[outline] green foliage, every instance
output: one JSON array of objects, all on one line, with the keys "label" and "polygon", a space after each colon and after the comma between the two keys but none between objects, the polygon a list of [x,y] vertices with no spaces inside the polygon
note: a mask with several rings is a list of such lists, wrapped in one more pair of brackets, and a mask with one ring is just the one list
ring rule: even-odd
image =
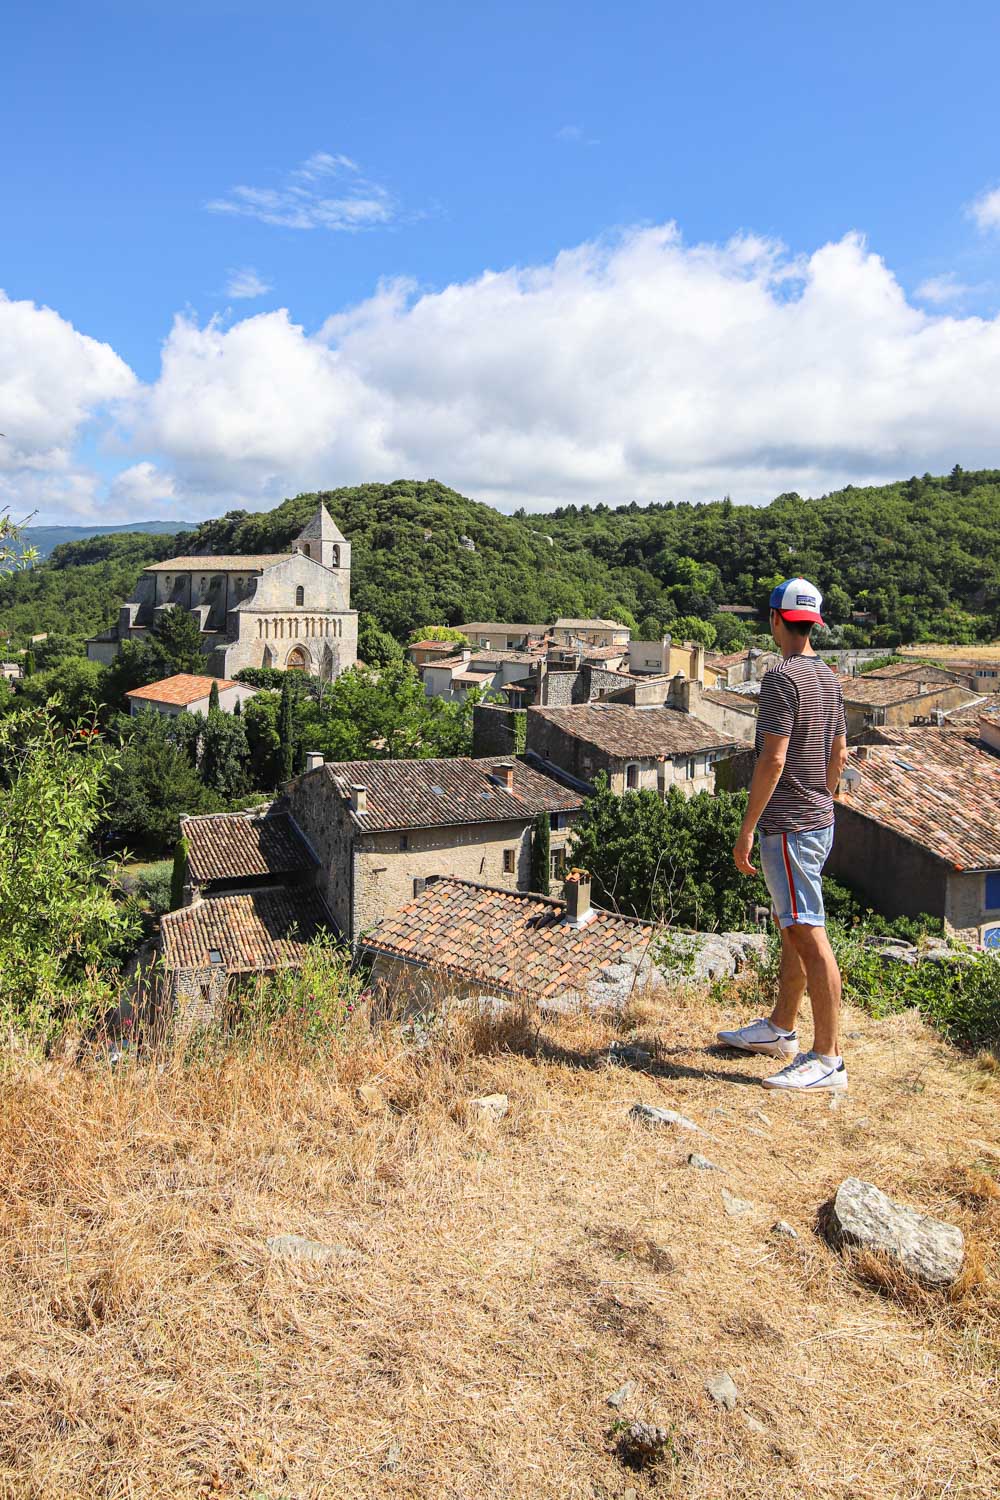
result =
[{"label": "green foliage", "polygon": [[300,735],[298,731],[299,717],[296,712],[298,697],[295,675],[287,672],[282,683],[277,725],[278,743],[278,767],[279,781],[284,782],[290,780],[297,768]]},{"label": "green foliage", "polygon": [[179,818],[182,813],[201,813],[221,810],[223,800],[205,785],[192,762],[192,751],[196,751],[198,723],[186,714],[170,720],[150,710],[130,719],[119,719],[113,727],[121,740],[120,751],[108,770],[106,781],[107,804],[102,817],[103,834],[114,842],[152,852],[167,852],[179,838]]},{"label": "green foliage", "polygon": [[323,694],[321,700],[301,703],[299,717],[299,742],[333,760],[448,757],[471,754],[473,709],[480,696],[472,691],[461,705],[425,695],[420,676],[409,663],[394,663],[374,673],[363,669],[343,673]]},{"label": "green foliage", "polygon": [[24,679],[29,679],[34,675],[36,663],[33,651],[30,647],[25,651],[22,663],[22,675]]},{"label": "green foliage", "polygon": [[903,662],[907,659],[892,652],[885,655],[868,659],[859,663],[858,668],[859,675],[875,671],[891,665]]},{"label": "green foliage", "polygon": [[671,627],[671,635],[676,642],[690,641],[702,645],[707,649],[711,649],[716,645],[717,633],[713,624],[709,621],[690,616],[682,616],[674,620]]},{"label": "green foliage", "polygon": [[550,894],[550,818],[548,813],[540,812],[535,818],[532,829],[531,844],[530,889],[545,896]]},{"label": "green foliage", "polygon": [[101,784],[106,755],[93,724],[80,724],[70,735],[42,709],[30,709],[0,721],[0,760],[6,772],[0,788],[0,1025],[48,1037],[70,1013],[83,1025],[92,1019],[88,997],[93,998],[96,979],[118,960],[138,933],[136,915],[113,899],[114,870],[93,853],[93,840],[102,817]]},{"label": "green foliage", "polygon": [[190,850],[189,841],[183,836],[176,842],[172,867],[169,898],[170,902],[169,910],[177,910],[182,906],[184,897],[184,888],[187,881],[189,854]]},{"label": "green foliage", "polygon": [[213,678],[209,694],[208,709],[209,713],[220,711],[220,702],[219,695],[218,680]]},{"label": "green foliage", "polygon": [[410,633],[409,640],[410,645],[419,641],[450,642],[466,646],[470,644],[466,635],[457,628],[435,624],[414,627]]},{"label": "green foliage", "polygon": [[769,902],[762,877],[748,878],[736,871],[731,855],[746,806],[747,793],[699,793],[688,799],[678,787],[671,787],[664,800],[652,789],[615,796],[603,775],[572,833],[570,861],[591,870],[598,903],[628,915],[700,930],[735,930],[748,925],[754,905]]},{"label": "green foliage", "polygon": [[157,660],[157,669],[160,677],[167,677],[179,673],[203,674],[205,669],[205,658],[202,648],[201,631],[196,621],[186,609],[170,608],[159,614],[150,630],[150,638]]},{"label": "green foliage", "polygon": [[279,785],[282,770],[281,743],[278,727],[281,701],[278,692],[258,691],[255,697],[247,702],[242,721],[247,741],[250,761],[250,776],[254,785],[260,789],[273,790]]},{"label": "green foliage", "polygon": [[234,680],[256,688],[280,692],[287,675],[283,670],[269,667],[240,669],[235,675]]},{"label": "green foliage", "polygon": [[79,656],[69,656],[58,660],[46,670],[38,671],[26,678],[21,685],[18,698],[21,703],[38,707],[50,702],[54,717],[65,727],[71,727],[81,718],[94,716],[102,711],[105,705],[107,669],[100,664]]},{"label": "green foliage", "polygon": [[640,622],[636,638],[645,641],[656,641],[661,640],[664,633],[664,628],[659,619],[652,616],[646,616]]},{"label": "green foliage", "polygon": [[198,769],[204,786],[227,802],[245,795],[249,791],[248,770],[250,759],[248,739],[242,719],[217,710],[209,710],[207,718],[200,728]]},{"label": "green foliage", "polygon": [[[151,916],[159,916],[173,909],[172,902],[172,888],[173,880],[171,861],[158,861],[147,866],[134,882],[136,896],[141,907]],[[127,885],[127,880],[123,878],[123,885]]]},{"label": "green foliage", "polygon": [[365,614],[359,622],[358,645],[358,656],[366,665],[376,667],[383,666],[404,660],[403,649],[393,636],[380,628],[376,620]]}]

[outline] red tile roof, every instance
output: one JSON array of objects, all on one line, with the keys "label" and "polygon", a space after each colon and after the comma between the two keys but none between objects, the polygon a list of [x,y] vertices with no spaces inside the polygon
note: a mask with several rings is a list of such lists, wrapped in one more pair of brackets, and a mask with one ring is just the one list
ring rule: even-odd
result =
[{"label": "red tile roof", "polygon": [[597,702],[562,708],[529,707],[528,714],[542,716],[560,729],[615,759],[692,753],[709,749],[728,747],[735,743],[732,738],[679,710],[666,708],[640,709],[626,705]]},{"label": "red tile roof", "polygon": [[859,675],[861,680],[880,680],[907,679],[947,685],[960,685],[957,674],[935,665],[926,665],[919,662],[894,663]]},{"label": "red tile roof", "polygon": [[177,557],[146,566],[145,572],[201,572],[207,574],[232,571],[237,572],[258,572],[277,563],[287,561],[296,554],[290,553],[259,555],[201,555]]},{"label": "red tile roof", "polygon": [[[540,812],[575,811],[583,806],[582,796],[520,760],[496,757],[330,763],[306,775],[327,777],[346,800],[352,785],[363,785],[367,792],[367,811],[351,815],[358,828],[373,831],[529,820]],[[493,773],[499,764],[514,765],[514,790],[507,792]]]},{"label": "red tile roof", "polygon": [[[844,703],[878,706],[885,706],[914,700],[942,690],[946,685],[941,683],[929,684],[925,689],[916,677],[878,678],[873,673],[854,678],[840,678]],[[947,686],[957,686],[953,682]]]},{"label": "red tile roof", "polygon": [[161,917],[161,937],[164,966],[169,969],[201,968],[210,964],[209,951],[218,950],[227,973],[264,972],[302,964],[308,943],[331,925],[329,915],[317,892],[311,888],[258,890],[251,893],[211,897]]},{"label": "red tile roof", "polygon": [[209,676],[180,673],[128,692],[126,696],[130,698],[177,705],[185,705],[210,696],[212,684],[216,683],[220,691],[241,685],[233,681]]},{"label": "red tile roof", "polygon": [[236,879],[286,874],[314,867],[316,862],[291,818],[284,813],[246,811],[199,816],[181,816],[181,834],[189,842],[189,869],[195,883],[224,879]]},{"label": "red tile roof", "polygon": [[429,883],[422,893],[378,926],[365,943],[369,953],[387,955],[481,984],[486,991],[563,1000],[585,997],[609,966],[628,963],[636,968],[645,956],[653,929],[648,923],[599,910],[579,929],[568,925],[564,903],[537,895],[512,892],[445,877]]},{"label": "red tile roof", "polygon": [[893,745],[871,745],[863,757],[856,748],[849,757],[848,768],[859,773],[856,784],[840,793],[837,801],[844,807],[869,818],[956,869],[970,871],[1000,867],[1000,759],[977,746],[976,740],[957,729],[931,730],[916,730],[906,742]]}]

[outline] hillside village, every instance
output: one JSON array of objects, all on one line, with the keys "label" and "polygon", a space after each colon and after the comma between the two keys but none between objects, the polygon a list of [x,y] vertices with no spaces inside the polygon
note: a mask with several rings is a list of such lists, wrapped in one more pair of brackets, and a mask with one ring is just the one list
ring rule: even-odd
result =
[{"label": "hillside village", "polygon": [[[722,654],[666,633],[646,641],[612,618],[562,617],[545,622],[477,621],[412,641],[405,653],[428,698],[472,707],[472,754],[450,758],[331,760],[305,746],[304,766],[264,805],[180,819],[186,862],[180,902],[161,921],[155,944],[165,997],[192,1021],[218,1017],[234,984],[302,963],[311,940],[330,932],[372,963],[376,984],[421,990],[421,973],[445,971],[453,983],[474,992],[527,993],[548,1003],[608,993],[649,966],[652,929],[646,920],[603,911],[592,899],[589,873],[572,866],[573,827],[603,777],[614,794],[732,791],[749,784],[761,678],[777,658],[758,646]],[[936,917],[947,935],[979,949],[1000,949],[1000,845],[995,816],[1000,784],[1000,648],[961,655],[926,647],[888,662],[878,647],[824,651],[841,678],[851,751],[837,798],[837,833],[830,873],[851,883],[886,917]],[[86,642],[89,659],[110,665],[125,642],[142,641],[172,611],[197,625],[206,670],[179,674],[127,691],[131,715],[241,714],[257,694],[243,669],[269,669],[334,682],[357,664],[358,615],[351,605],[351,546],[322,503],[285,553],[171,557],[147,566],[113,627]],[[17,682],[18,664],[5,662],[5,675]]]}]

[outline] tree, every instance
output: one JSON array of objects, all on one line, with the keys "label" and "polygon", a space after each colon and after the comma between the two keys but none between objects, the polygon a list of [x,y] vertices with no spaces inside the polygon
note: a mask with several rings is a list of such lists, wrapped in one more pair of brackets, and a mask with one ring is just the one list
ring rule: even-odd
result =
[{"label": "tree", "polygon": [[[146,852],[162,853],[172,848],[179,836],[180,814],[220,811],[221,799],[204,785],[190,759],[186,744],[173,729],[175,723],[150,710],[130,719],[120,719],[113,727],[123,741],[116,760],[109,766],[106,781],[106,802],[102,818],[104,834],[118,844],[136,845]],[[178,720],[190,719],[190,715],[179,715]]]},{"label": "tree", "polygon": [[706,649],[712,649],[716,641],[716,632],[714,626],[706,620],[691,616],[682,616],[674,621],[671,628],[672,637],[676,641],[689,641],[704,645]]},{"label": "tree", "polygon": [[409,662],[392,664],[375,673],[364,669],[343,673],[323,694],[322,701],[307,701],[299,706],[298,732],[312,749],[319,750],[330,760],[450,757],[471,753],[471,719],[479,694],[471,691],[462,705],[426,696],[420,676]]},{"label": "tree", "polygon": [[0,784],[0,1024],[50,1033],[65,1010],[79,1009],[85,994],[84,976],[115,965],[138,933],[134,914],[113,899],[115,870],[95,855],[92,841],[103,813],[101,786],[107,755],[94,723],[81,723],[68,733],[42,708],[32,708],[0,720],[0,762],[6,773]]},{"label": "tree", "polygon": [[250,774],[254,787],[267,790],[276,789],[281,779],[281,743],[278,727],[281,700],[278,692],[260,691],[248,702],[242,720],[247,739],[250,759]]},{"label": "tree", "polygon": [[358,644],[358,657],[369,666],[384,666],[404,659],[403,649],[391,634],[379,628],[375,620],[369,615],[364,615],[359,623]]},{"label": "tree", "polygon": [[279,744],[279,781],[284,782],[290,780],[295,773],[298,756],[299,739],[296,730],[296,722],[297,692],[295,686],[295,675],[287,672],[282,684],[277,729]]},{"label": "tree", "polygon": [[19,696],[23,702],[40,706],[50,701],[53,715],[64,728],[74,727],[81,718],[95,716],[104,708],[106,668],[99,663],[77,656],[71,656],[60,660],[48,670],[37,671],[22,683]]},{"label": "tree", "polygon": [[247,772],[250,756],[246,732],[241,720],[217,710],[210,711],[201,731],[199,772],[204,785],[228,802],[244,795],[249,789]]},{"label": "tree", "polygon": [[25,652],[22,664],[22,674],[25,679],[32,677],[35,670],[35,656],[30,646]]},{"label": "tree", "polygon": [[205,658],[202,648],[202,635],[198,623],[187,611],[173,606],[159,614],[150,630],[151,642],[159,659],[161,676],[165,677],[179,673],[201,674],[205,670]]},{"label": "tree", "polygon": [[184,889],[188,876],[189,842],[183,835],[177,842],[175,846],[170,895],[170,910],[177,910],[183,905],[184,897]]},{"label": "tree", "polygon": [[649,642],[661,640],[664,633],[664,629],[660,620],[652,616],[646,616],[641,621],[638,628],[638,639]]},{"label": "tree", "polygon": [[550,815],[546,812],[541,812],[536,815],[532,828],[530,881],[532,890],[546,896],[550,894]]},{"label": "tree", "polygon": [[747,793],[701,792],[688,799],[675,785],[663,799],[650,789],[618,796],[611,792],[603,775],[572,834],[570,861],[591,870],[599,902],[625,914],[702,930],[732,930],[747,925],[753,906],[769,900],[761,877],[747,878],[736,871],[731,855],[747,802]]},{"label": "tree", "polygon": [[461,630],[455,627],[439,625],[428,625],[413,629],[409,636],[409,644],[424,640],[440,642],[453,642],[463,645],[469,645],[468,639]]},{"label": "tree", "polygon": [[220,708],[218,680],[213,677],[209,695],[208,709],[210,714],[214,711],[218,712]]}]

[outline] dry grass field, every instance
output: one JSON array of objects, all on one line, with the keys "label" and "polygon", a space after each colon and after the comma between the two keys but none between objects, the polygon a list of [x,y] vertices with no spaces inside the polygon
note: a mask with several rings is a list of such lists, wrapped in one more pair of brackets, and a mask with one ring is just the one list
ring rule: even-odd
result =
[{"label": "dry grass field", "polygon": [[[954,1053],[910,1015],[877,1023],[848,1011],[849,1097],[778,1098],[754,1086],[774,1062],[715,1054],[705,1042],[746,1007],[693,994],[639,1004],[623,1019],[460,1023],[422,1047],[356,1017],[343,1046],[317,1064],[276,1042],[244,1057],[122,1068],[8,1062],[0,1086],[0,1497],[240,1496],[266,1500],[390,1497],[592,1500],[596,1497],[835,1497],[839,1500],[994,1495],[1000,1490],[1000,1231],[999,1072]],[[924,1293],[881,1266],[838,1256],[815,1231],[817,1209],[849,1173],[963,1226],[971,1248],[966,1276],[951,1297]],[[608,1394],[633,1380],[622,1414],[650,1418],[670,1431],[669,1454],[654,1470],[628,1471],[616,1452]],[[267,1236],[290,1232],[349,1247],[354,1255],[324,1266],[275,1258]],[[650,1129],[628,1118],[635,1100],[672,1106],[697,1120],[706,1136]],[[646,1071],[602,1065],[610,1041],[625,1034],[655,1051]],[[742,1396],[736,1411],[719,1410],[705,1394],[705,1379],[728,1369]],[[497,1090],[510,1096],[508,1116],[493,1125],[474,1119],[466,1101]],[[723,1207],[723,1186],[752,1206],[734,1217]],[[713,1159],[719,1173],[687,1166],[692,1148]],[[796,1226],[797,1240],[770,1232],[779,1217]]]}]

